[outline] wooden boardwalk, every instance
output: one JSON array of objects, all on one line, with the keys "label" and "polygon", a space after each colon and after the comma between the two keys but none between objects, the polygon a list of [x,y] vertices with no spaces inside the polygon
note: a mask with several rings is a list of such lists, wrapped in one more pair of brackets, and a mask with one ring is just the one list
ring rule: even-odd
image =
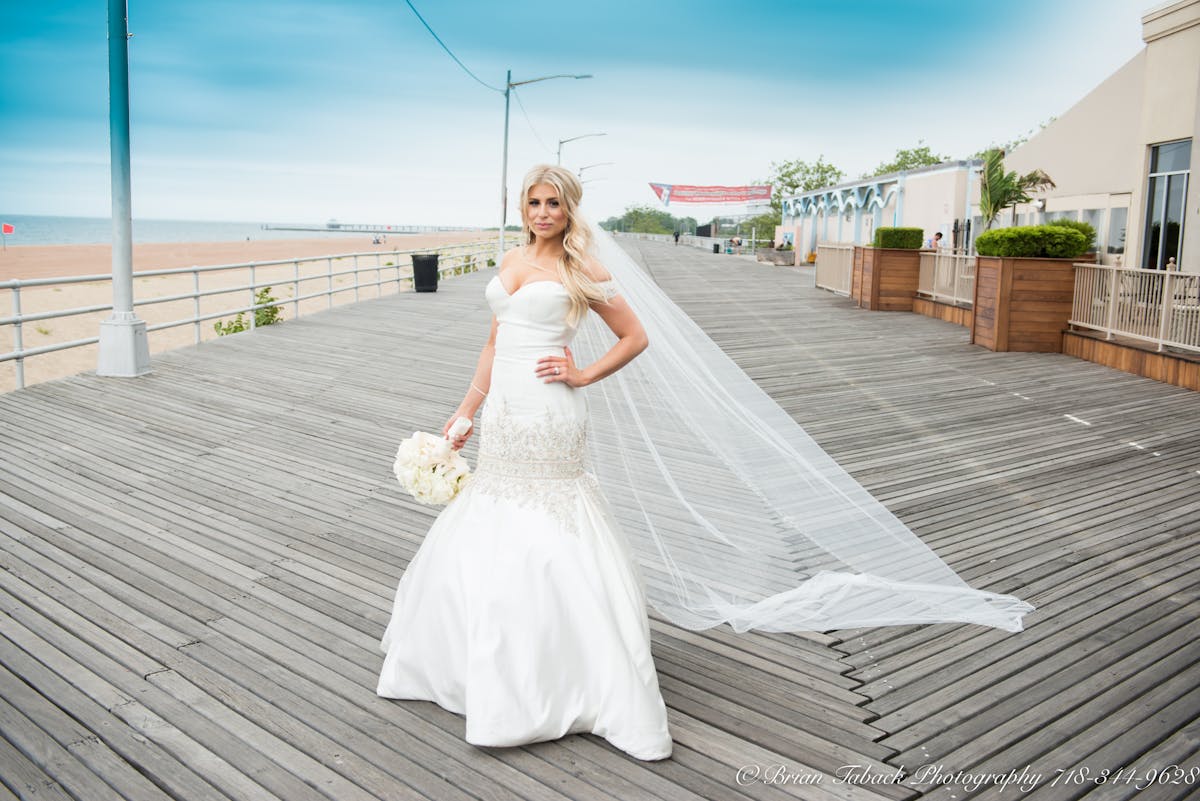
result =
[{"label": "wooden boardwalk", "polygon": [[[131,381],[78,375],[0,397],[0,798],[145,799],[687,799],[1134,798],[1188,798],[1200,784],[1200,599],[1200,395],[1063,356],[992,353],[966,344],[964,329],[908,313],[866,313],[812,286],[812,273],[651,242],[626,241],[663,287],[843,465],[975,586],[1018,595],[1038,607],[1021,635],[968,626],[899,627],[801,636],[691,632],[652,618],[653,648],[676,748],[671,760],[641,764],[590,734],[516,748],[478,748],[463,741],[463,719],[426,702],[392,702],[374,696],[379,644],[396,584],[434,515],[405,496],[390,473],[395,444],[414,429],[437,429],[459,398],[488,326],[481,274],[445,281],[437,295],[401,295],[361,303],[156,357],[152,374]],[[845,765],[866,765],[877,780],[836,781]],[[773,783],[738,770],[787,770]],[[1043,776],[1028,793],[1018,789],[1021,772]],[[902,765],[913,777],[886,782]]]}]

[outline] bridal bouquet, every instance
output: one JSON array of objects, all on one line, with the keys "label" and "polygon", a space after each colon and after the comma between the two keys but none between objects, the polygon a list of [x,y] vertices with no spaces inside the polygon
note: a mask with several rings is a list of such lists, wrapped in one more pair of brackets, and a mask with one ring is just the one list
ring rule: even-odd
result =
[{"label": "bridal bouquet", "polygon": [[[396,476],[402,486],[420,503],[432,505],[448,504],[465,485],[471,471],[465,459],[450,447],[450,442],[443,437],[424,432],[416,432],[400,443],[393,467]],[[470,428],[470,421],[460,417],[450,429],[451,436],[463,433]]]}]

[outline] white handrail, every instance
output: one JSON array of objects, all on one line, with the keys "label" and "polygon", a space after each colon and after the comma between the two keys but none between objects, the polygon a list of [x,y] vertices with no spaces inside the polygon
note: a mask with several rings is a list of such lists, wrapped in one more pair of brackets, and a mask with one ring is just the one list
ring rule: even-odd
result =
[{"label": "white handrail", "polygon": [[1169,347],[1200,353],[1200,273],[1182,273],[1173,269],[1155,270],[1078,262],[1070,326],[1102,332],[1108,340],[1120,336],[1154,344],[1159,352]]},{"label": "white handrail", "polygon": [[819,288],[825,289],[841,295],[848,296],[851,290],[853,263],[853,243],[818,242],[815,270],[815,285]]},{"label": "white handrail", "polygon": [[[192,274],[192,291],[160,296],[135,298],[134,307],[193,300],[192,316],[146,325],[148,333],[190,324],[194,326],[194,343],[201,344],[204,321],[249,313],[248,328],[256,328],[256,310],[292,304],[294,317],[300,317],[302,301],[322,297],[328,297],[327,308],[333,308],[333,295],[353,291],[355,301],[360,300],[360,290],[375,287],[375,297],[382,296],[384,287],[394,285],[399,293],[404,282],[413,283],[412,256],[427,253],[440,253],[438,277],[476,271],[494,257],[495,239],[474,242],[442,245],[408,250],[356,252],[315,257],[137,271],[132,274],[135,279]],[[0,280],[0,290],[8,290],[12,298],[12,315],[0,318],[0,326],[12,326],[13,350],[0,354],[0,363],[15,361],[16,388],[24,387],[24,359],[31,357],[96,344],[100,338],[96,336],[26,348],[24,344],[23,326],[28,323],[104,312],[112,309],[111,303],[28,313],[22,311],[22,289],[63,286],[111,281],[111,274]],[[249,273],[249,282],[201,290],[200,276],[246,269]],[[239,293],[249,293],[249,303],[201,314],[200,298]],[[282,284],[292,285],[292,297],[258,303],[258,290]],[[291,278],[260,280],[257,275],[263,268],[278,268],[293,266]],[[301,276],[301,265],[325,263],[325,270],[315,274]],[[320,280],[327,286],[301,295],[300,284]],[[353,285],[335,288],[335,277],[354,276]],[[334,270],[333,261],[352,259],[351,268]],[[361,273],[373,273],[373,280],[360,280]]]},{"label": "white handrail", "polygon": [[[736,246],[731,243],[735,236],[717,237],[706,237],[685,233],[680,236],[678,244],[700,248],[706,252],[711,250],[713,245],[717,245],[720,253],[731,253],[739,255],[747,255],[756,253],[757,248],[761,247],[771,240],[740,237],[742,244]],[[619,237],[641,240],[664,242],[674,242],[674,234],[658,234],[635,232],[618,232],[612,232]]]},{"label": "white handrail", "polygon": [[934,251],[921,251],[918,294],[942,302],[964,307],[972,307],[974,298],[974,286],[976,271],[976,257],[961,249],[943,248]]}]

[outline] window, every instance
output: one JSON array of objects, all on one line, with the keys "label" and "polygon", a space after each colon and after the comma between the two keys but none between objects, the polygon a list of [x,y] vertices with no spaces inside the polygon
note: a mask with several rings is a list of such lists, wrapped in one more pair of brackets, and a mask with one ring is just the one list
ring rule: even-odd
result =
[{"label": "window", "polygon": [[1190,170],[1191,139],[1154,146],[1151,150],[1150,169],[1147,191],[1146,219],[1142,267],[1150,269],[1164,269],[1171,259],[1180,260],[1183,240],[1183,213]]},{"label": "window", "polygon": [[1125,253],[1125,244],[1128,209],[1124,207],[1114,207],[1110,209],[1107,242],[1107,253],[1115,255]]}]

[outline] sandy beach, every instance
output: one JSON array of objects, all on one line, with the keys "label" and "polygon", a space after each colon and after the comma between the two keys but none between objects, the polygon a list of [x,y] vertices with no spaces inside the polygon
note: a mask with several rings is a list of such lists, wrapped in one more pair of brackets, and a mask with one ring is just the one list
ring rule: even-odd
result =
[{"label": "sandy beach", "polygon": [[[284,321],[330,308],[330,300],[324,296],[297,301],[292,299],[328,289],[330,272],[350,271],[358,264],[359,300],[408,290],[408,282],[396,283],[395,278],[411,275],[406,251],[432,251],[438,247],[495,238],[493,233],[470,231],[388,237],[387,243],[373,245],[371,235],[347,235],[317,239],[135,244],[133,248],[134,302],[194,292],[197,283],[191,274],[138,277],[137,272],[172,268],[286,260],[289,264],[255,268],[255,282],[271,282],[271,296],[283,302]],[[21,313],[26,314],[112,304],[111,247],[106,245],[15,246],[0,254],[0,281],[102,275],[105,281],[20,289]],[[98,336],[100,322],[110,314],[108,310],[24,323],[21,333],[24,349]],[[24,386],[96,369],[97,349],[95,344],[27,357],[24,361]],[[193,317],[197,303],[190,299],[135,306],[136,314],[150,326]],[[196,343],[197,325],[189,324],[149,332],[150,355]],[[246,268],[201,274],[198,287],[204,292],[250,285],[250,271]],[[250,304],[250,290],[245,288],[199,298],[201,315]],[[355,302],[355,275],[341,275],[333,277],[334,288],[348,289],[333,296],[333,305]],[[16,389],[16,360],[0,363],[0,393]],[[0,327],[0,352],[7,353],[15,349],[15,326]],[[0,288],[0,316],[12,315],[13,290]],[[213,319],[198,324],[201,342],[217,337]],[[372,254],[355,258],[326,258],[351,253]],[[382,287],[366,285],[383,280]]]}]

